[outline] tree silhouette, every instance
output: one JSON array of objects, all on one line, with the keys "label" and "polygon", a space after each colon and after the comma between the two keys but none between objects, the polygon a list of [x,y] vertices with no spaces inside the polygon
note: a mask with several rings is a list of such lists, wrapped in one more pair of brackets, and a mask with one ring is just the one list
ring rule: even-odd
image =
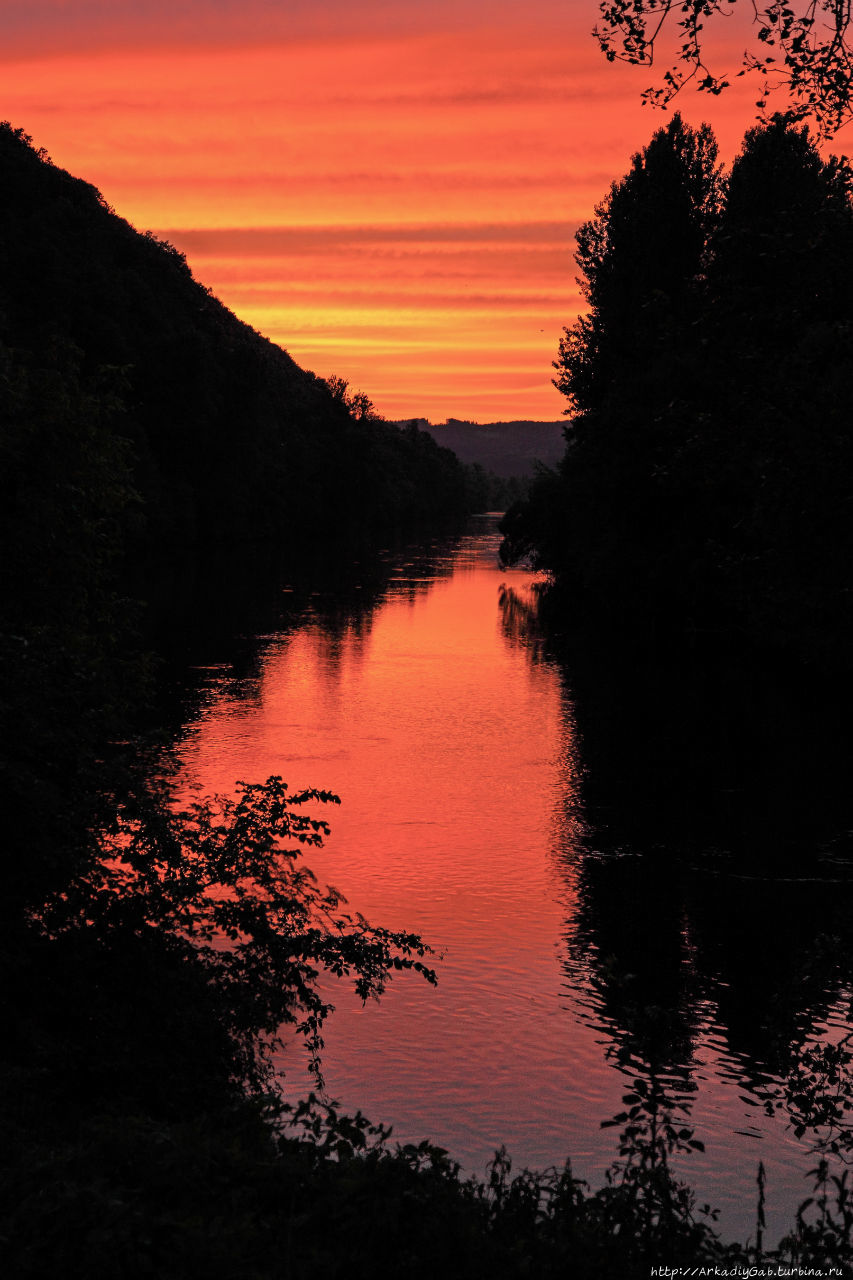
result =
[{"label": "tree silhouette", "polygon": [[600,611],[670,636],[709,631],[842,661],[853,626],[850,574],[853,553],[849,411],[851,297],[853,293],[853,212],[850,169],[843,161],[823,159],[808,132],[780,117],[750,131],[726,181],[717,172],[712,135],[705,128],[693,133],[676,117],[650,144],[578,234],[578,258],[591,311],[564,332],[555,381],[574,411],[563,462],[534,483],[529,501],[512,507],[504,521],[506,559],[527,556]]},{"label": "tree silhouette", "polygon": [[708,235],[718,211],[720,187],[716,142],[707,124],[693,131],[677,113],[666,127],[656,132],[648,146],[633,157],[631,170],[596,208],[595,217],[578,228],[576,260],[582,272],[580,284],[590,310],[563,333],[555,381],[575,413],[595,412],[605,404],[616,379],[624,377],[629,366],[632,376],[687,318],[691,282],[699,272]]}]

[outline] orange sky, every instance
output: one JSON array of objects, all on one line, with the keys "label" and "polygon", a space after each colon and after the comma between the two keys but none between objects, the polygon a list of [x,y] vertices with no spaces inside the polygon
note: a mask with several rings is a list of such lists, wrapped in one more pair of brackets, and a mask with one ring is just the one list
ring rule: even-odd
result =
[{"label": "orange sky", "polygon": [[[606,65],[589,33],[598,15],[595,0],[420,0],[419,4],[293,0],[3,0],[0,116],[25,129],[63,167],[97,185],[112,206],[141,230],[152,229],[185,251],[195,274],[241,317],[286,348],[299,363],[323,376],[337,373],[368,393],[388,417],[558,418],[565,403],[549,382],[559,334],[580,307],[573,259],[573,232],[664,118],[638,102],[649,72]],[[716,101],[690,94],[680,107],[691,123],[710,118],[729,157],[751,119],[752,91]]]}]

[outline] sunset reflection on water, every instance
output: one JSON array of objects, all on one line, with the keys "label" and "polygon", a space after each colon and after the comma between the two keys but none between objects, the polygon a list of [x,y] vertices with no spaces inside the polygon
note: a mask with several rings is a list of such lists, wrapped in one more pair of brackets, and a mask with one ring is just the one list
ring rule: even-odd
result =
[{"label": "sunset reflection on water", "polygon": [[[429,556],[392,559],[387,586],[370,605],[347,612],[321,591],[309,598],[285,630],[258,638],[251,670],[237,679],[226,666],[201,673],[198,707],[178,746],[184,777],[218,792],[277,773],[293,788],[322,787],[341,796],[325,849],[308,860],[320,879],[334,884],[371,923],[418,931],[437,951],[438,989],[407,977],[392,984],[380,1003],[362,1008],[351,992],[327,988],[337,1010],[326,1027],[325,1079],[329,1096],[388,1125],[400,1141],[437,1141],[469,1170],[480,1173],[497,1146],[505,1142],[517,1166],[560,1164],[570,1153],[575,1171],[598,1185],[615,1154],[614,1134],[599,1123],[620,1110],[627,1072],[608,1054],[625,1036],[621,1011],[604,985],[607,971],[595,912],[600,854],[587,840],[579,787],[582,754],[564,676],[529,624],[537,601],[533,574],[499,567],[494,523],[481,518],[473,533],[452,546],[435,545]],[[709,1152],[687,1171],[703,1198],[723,1207],[726,1230],[749,1232],[756,1160],[768,1168],[771,1226],[786,1227],[803,1192],[804,1161],[780,1119],[769,1120],[743,1092],[746,1071],[732,1052],[706,984],[690,984],[688,952],[677,942],[675,996],[688,1038],[672,1084],[693,1099],[693,1121]],[[300,1048],[283,1056],[288,1091],[297,1094],[311,1087]],[[616,894],[632,877],[612,880]]]}]

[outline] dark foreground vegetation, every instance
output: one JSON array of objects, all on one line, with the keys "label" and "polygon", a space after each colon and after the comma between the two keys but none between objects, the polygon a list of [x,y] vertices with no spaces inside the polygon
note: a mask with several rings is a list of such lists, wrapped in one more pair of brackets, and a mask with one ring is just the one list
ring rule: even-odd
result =
[{"label": "dark foreground vegetation", "polygon": [[571,403],[564,460],[537,481],[529,500],[509,511],[504,524],[506,558],[529,557],[555,580],[554,609],[565,620],[582,612],[622,635],[681,645],[695,635],[713,636],[722,645],[783,650],[795,660],[848,666],[853,640],[853,436],[850,429],[853,307],[853,176],[846,162],[822,158],[806,132],[779,119],[749,132],[729,174],[722,173],[710,128],[691,129],[677,116],[659,132],[578,233],[578,262],[590,311],[564,333],[554,379]]},{"label": "dark foreground vegetation", "polygon": [[314,985],[319,970],[350,978],[362,998],[380,994],[390,972],[408,969],[434,979],[419,938],[369,927],[301,866],[301,851],[320,847],[327,828],[314,814],[336,797],[315,792],[294,796],[276,778],[241,789],[235,801],[198,800],[179,813],[155,787],[125,790],[111,823],[92,833],[87,857],[61,889],[4,926],[2,944],[7,983],[0,1013],[4,1023],[0,1246],[7,1273],[16,1276],[296,1277],[393,1275],[473,1277],[646,1277],[655,1266],[836,1265],[847,1276],[853,1219],[847,1176],[827,1159],[850,1157],[851,1055],[848,1043],[802,1053],[774,1105],[785,1105],[801,1130],[820,1134],[811,1196],[779,1248],[765,1247],[763,1174],[757,1176],[754,1232],[747,1246],[720,1241],[710,1206],[699,1206],[672,1164],[702,1147],[689,1124],[689,1108],[673,1097],[655,1065],[661,1011],[633,1009],[634,1049],[643,1059],[613,1120],[618,1156],[603,1187],[595,1192],[565,1169],[513,1175],[507,1154],[499,1151],[484,1181],[464,1177],[445,1151],[428,1144],[397,1146],[388,1131],[312,1097],[288,1107],[277,1094],[270,1054],[284,1036],[303,1036],[313,1056],[318,1077],[326,1005]]},{"label": "dark foreground vegetation", "polygon": [[[89,187],[52,168],[14,130],[0,129],[4,182],[0,393],[3,503],[0,518],[2,797],[0,1060],[0,1263],[9,1277],[126,1277],[515,1276],[646,1277],[651,1265],[731,1264],[762,1258],[760,1191],[752,1245],[722,1245],[670,1163],[699,1145],[648,1061],[624,1099],[618,1161],[606,1186],[593,1192],[564,1171],[514,1176],[499,1155],[486,1182],[467,1181],[445,1153],[428,1145],[397,1148],[385,1132],[314,1099],[288,1111],[277,1092],[271,1059],[280,1036],[304,1041],[319,1079],[323,1024],[330,1009],[317,987],[320,974],[336,974],[363,999],[380,995],[389,976],[409,970],[432,982],[428,949],[416,936],[370,926],[305,870],[301,854],[322,846],[329,793],[290,794],[280,778],[241,787],[232,799],[170,800],[163,752],[138,735],[150,686],[150,662],[138,640],[140,607],[127,599],[133,556],[260,535],[296,541],[328,520],[340,538],[349,528],[385,529],[426,501],[437,471],[459,479],[449,458],[418,433],[391,434],[342,385],[324,386],[231,317],[190,276],[177,254],[121,224]],[[853,1218],[846,1183],[825,1164],[819,1151],[815,1195],[779,1256],[808,1266],[849,1258]],[[833,1059],[804,1061],[795,1082],[799,1117],[848,1153],[849,1057],[843,1045]]]}]

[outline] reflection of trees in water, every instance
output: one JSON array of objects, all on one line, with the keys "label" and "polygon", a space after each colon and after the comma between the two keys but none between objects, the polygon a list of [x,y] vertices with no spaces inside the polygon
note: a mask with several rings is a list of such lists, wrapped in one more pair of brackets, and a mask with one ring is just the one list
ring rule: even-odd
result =
[{"label": "reflection of trees in water", "polygon": [[320,646],[319,657],[326,677],[333,679],[344,658],[358,660],[365,650],[377,612],[391,594],[414,605],[435,583],[452,575],[462,535],[458,534],[424,543],[379,551],[354,545],[342,556],[341,549],[318,545],[313,554],[302,551],[296,563],[273,565],[268,557],[256,562],[253,553],[220,554],[214,562],[198,560],[166,566],[146,584],[151,600],[148,609],[152,644],[166,656],[162,669],[163,703],[161,714],[175,733],[202,712],[212,670],[215,674],[217,696],[252,706],[260,705],[264,665],[271,643],[282,653],[302,627],[310,626]]},{"label": "reflection of trees in water", "polygon": [[508,641],[524,648],[532,662],[539,663],[547,652],[546,635],[539,623],[539,583],[535,582],[521,590],[504,582],[499,589],[500,622],[502,634]]},{"label": "reflection of trees in water", "polygon": [[[650,1060],[642,1047],[651,1037],[656,1047],[652,1058],[671,1071],[689,1064],[698,1031],[710,1018],[723,1028],[731,1055],[737,1059],[746,1082],[758,1088],[769,1075],[785,1071],[795,1049],[828,1015],[851,973],[850,885],[774,881],[765,876],[747,881],[728,873],[711,874],[660,851],[654,856],[583,853],[575,878],[578,905],[568,930],[566,964],[570,976],[589,990],[593,1016],[606,1022],[635,1059]],[[647,1011],[656,1011],[650,1024]]]},{"label": "reflection of trees in water", "polygon": [[585,853],[576,877],[577,905],[567,936],[566,970],[572,980],[580,983],[593,1021],[605,1024],[614,1036],[619,1060],[635,1068],[650,1062],[685,1082],[700,1017],[701,983],[695,967],[677,878],[630,856],[601,857]]},{"label": "reflection of trees in water", "polygon": [[500,601],[504,635],[522,644],[534,661],[550,660],[561,674],[566,747],[575,760],[573,790],[566,806],[578,833],[566,867],[577,901],[567,932],[565,965],[576,999],[613,1038],[615,1055],[635,1069],[653,1065],[677,1093],[688,1090],[694,1048],[703,1025],[719,1023],[745,1089],[761,1092],[770,1076],[786,1071],[806,1038],[826,1017],[853,976],[853,881],[848,834],[853,826],[846,716],[836,690],[715,654],[669,657],[626,651],[580,633],[558,643],[539,619],[537,600],[504,587]]}]

